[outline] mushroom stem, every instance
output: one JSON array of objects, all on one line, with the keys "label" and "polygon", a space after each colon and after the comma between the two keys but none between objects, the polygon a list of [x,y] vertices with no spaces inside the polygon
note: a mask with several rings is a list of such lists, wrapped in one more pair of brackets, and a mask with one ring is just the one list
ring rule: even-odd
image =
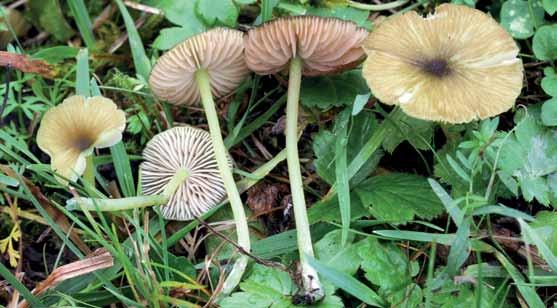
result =
[{"label": "mushroom stem", "polygon": [[312,297],[314,302],[321,299],[324,295],[317,272],[307,261],[307,256],[313,257],[314,255],[304,193],[303,184],[298,153],[298,121],[299,99],[303,62],[299,57],[294,57],[290,63],[286,113],[286,124],[285,131],[286,139],[287,161],[291,191],[297,234],[297,241],[300,258],[303,292]]},{"label": "mushroom stem", "polygon": [[86,157],[86,167],[83,176],[83,180],[87,182],[94,187],[95,185],[95,170],[94,157],[94,153],[92,153],[92,154]]},{"label": "mushroom stem", "polygon": [[[196,72],[195,77],[201,95],[201,99],[205,112],[213,145],[215,156],[223,181],[233,213],[236,226],[238,245],[246,251],[250,252],[250,244],[249,231],[242,201],[233,177],[232,171],[229,165],[227,154],[227,150],[224,144],[219,123],[218,115],[216,111],[215,105],[211,91],[210,79],[207,71],[203,69]],[[239,283],[247,265],[249,258],[245,255],[241,255],[234,265],[228,277],[224,282],[222,290],[223,295],[229,295]]]},{"label": "mushroom stem", "polygon": [[113,199],[89,198],[73,198],[67,201],[67,210],[85,209],[91,211],[119,211],[158,205],[164,205],[168,202],[170,198],[178,188],[189,176],[189,171],[185,168],[179,168],[164,189],[162,193],[157,195],[141,196]]},{"label": "mushroom stem", "polygon": [[358,9],[372,11],[380,11],[392,9],[399,7],[407,3],[409,1],[407,0],[398,0],[387,3],[381,4],[369,4],[361,3],[356,1],[348,0],[347,3],[350,6]]}]

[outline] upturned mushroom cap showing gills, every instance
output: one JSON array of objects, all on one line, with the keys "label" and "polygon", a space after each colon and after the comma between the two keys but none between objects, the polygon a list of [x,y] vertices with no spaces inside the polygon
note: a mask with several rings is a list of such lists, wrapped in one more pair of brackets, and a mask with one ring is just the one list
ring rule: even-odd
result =
[{"label": "upturned mushroom cap showing gills", "polygon": [[187,178],[178,188],[166,205],[161,207],[161,213],[166,219],[177,220],[190,220],[203,214],[224,199],[226,192],[214,155],[213,146],[209,133],[203,130],[187,126],[188,127],[175,127],[159,134],[149,141],[143,152],[144,161],[140,167],[141,180],[143,192],[147,195],[154,195],[161,194],[167,185],[178,170],[184,168],[187,173]]},{"label": "upturned mushroom cap showing gills", "polygon": [[491,17],[478,10],[461,5],[443,4],[436,8],[436,13],[424,18],[414,12],[410,12],[389,18],[379,25],[369,36],[363,46],[368,56],[364,64],[363,73],[373,94],[383,103],[401,106],[402,110],[409,115],[417,118],[452,123],[462,123],[494,116],[506,111],[512,107],[522,88],[523,68],[521,60],[517,57],[519,50],[511,36]]},{"label": "upturned mushroom cap showing gills", "polygon": [[195,73],[199,70],[204,69],[208,71],[212,93],[216,98],[229,94],[244,80],[249,72],[244,59],[243,33],[239,31],[225,28],[216,28],[192,37],[181,43],[163,55],[152,70],[149,81],[152,90],[157,97],[177,105],[192,105],[200,102],[200,93],[195,80]]},{"label": "upturned mushroom cap showing gills", "polygon": [[293,57],[300,57],[303,62],[303,75],[310,76],[323,75],[354,67],[364,59],[365,55],[361,46],[367,35],[367,31],[353,23],[338,19],[313,16],[299,16],[275,19],[249,31],[245,38],[246,60],[249,69],[261,75],[275,73],[284,69]]}]

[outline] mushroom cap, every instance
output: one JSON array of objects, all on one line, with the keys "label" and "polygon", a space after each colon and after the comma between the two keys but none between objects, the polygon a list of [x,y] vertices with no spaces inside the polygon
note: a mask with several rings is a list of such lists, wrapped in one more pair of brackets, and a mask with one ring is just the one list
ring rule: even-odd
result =
[{"label": "mushroom cap", "polygon": [[383,103],[400,106],[403,111],[411,116],[422,119],[453,123],[462,123],[497,115],[511,108],[521,91],[523,75],[522,61],[517,57],[519,50],[514,40],[493,18],[478,10],[464,6],[451,4],[444,4],[437,7],[435,14],[423,18],[413,11],[387,19],[372,32],[364,44],[364,48],[368,56],[364,63],[363,74],[373,94]]},{"label": "mushroom cap", "polygon": [[[186,168],[188,175],[187,179],[182,183],[171,197],[166,206],[160,207],[163,217],[172,220],[190,220],[203,214],[223,200],[226,195],[224,186],[214,153],[212,141],[208,132],[192,127],[187,126],[183,127],[175,127],[158,134],[149,141],[143,152],[144,161],[140,165],[141,182],[143,191],[146,195],[154,195],[162,193],[165,187],[180,168]],[[233,161],[228,159],[231,166]]]},{"label": "mushroom cap", "polygon": [[[110,99],[99,96],[88,98],[81,96],[71,96],[58,105],[48,110],[42,119],[37,135],[37,143],[40,149],[51,157],[51,166],[54,172],[67,179],[74,181],[84,172],[86,165],[86,157],[92,154],[94,148],[103,148],[112,146],[120,141],[126,124],[125,113]],[[63,185],[67,184],[66,180],[56,177]]]},{"label": "mushroom cap", "polygon": [[287,66],[291,59],[297,56],[303,60],[303,75],[310,76],[322,75],[336,72],[356,66],[364,59],[365,54],[361,46],[367,35],[367,30],[359,27],[354,23],[334,18],[327,18],[315,16],[298,16],[281,18],[271,21],[249,31],[245,37],[245,51],[247,64],[250,69],[259,74],[271,74],[282,70]]},{"label": "mushroom cap", "polygon": [[215,97],[221,97],[230,93],[244,80],[249,72],[244,59],[243,33],[239,31],[225,28],[216,28],[189,38],[161,56],[152,71],[149,80],[152,91],[159,98],[177,105],[193,105],[200,102],[200,93],[195,78],[195,73],[199,70],[204,69],[208,72],[212,92]]}]

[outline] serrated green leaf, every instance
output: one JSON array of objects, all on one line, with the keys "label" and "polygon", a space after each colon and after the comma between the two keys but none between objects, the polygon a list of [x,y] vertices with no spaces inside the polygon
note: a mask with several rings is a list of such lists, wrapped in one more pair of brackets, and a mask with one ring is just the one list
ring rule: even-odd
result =
[{"label": "serrated green leaf", "polygon": [[205,22],[207,24],[211,26],[218,24],[222,24],[231,27],[235,27],[239,13],[238,9],[232,0],[213,0],[209,1],[203,0],[197,0],[195,7],[196,11],[199,15]]},{"label": "serrated green leaf", "polygon": [[358,246],[353,244],[354,237],[353,233],[348,237],[346,245],[343,246],[341,242],[341,230],[335,230],[328,233],[314,245],[316,256],[323,263],[339,271],[350,275],[354,275],[359,267],[361,259],[358,254]]},{"label": "serrated green leaf", "polygon": [[[535,27],[541,24],[543,20],[544,11],[540,4],[540,1],[531,1],[529,6],[529,1],[519,0],[510,0],[503,3],[500,14],[501,24],[514,38],[523,39],[531,37],[534,33]],[[530,10],[530,6],[532,6],[532,10]]]},{"label": "serrated green leaf", "polygon": [[308,78],[304,78],[301,85],[300,100],[303,105],[309,107],[314,107],[325,110],[332,107],[347,106],[352,105],[357,95],[365,94],[369,92],[367,84],[363,78],[360,70],[352,70],[339,75],[318,77]]},{"label": "serrated green leaf", "polygon": [[532,46],[535,56],[540,60],[547,61],[551,61],[557,59],[557,25],[553,24],[554,25],[547,25],[542,27],[537,30],[534,36]]},{"label": "serrated green leaf", "polygon": [[388,138],[383,141],[383,147],[387,152],[392,153],[398,145],[404,141],[409,141],[415,148],[423,150],[429,150],[430,148],[429,144],[433,137],[433,130],[434,126],[433,122],[417,119],[404,114],[397,122],[386,120]]},{"label": "serrated green leaf", "polygon": [[358,195],[365,206],[371,206],[370,211],[376,218],[397,223],[403,223],[412,220],[417,216],[422,218],[429,219],[435,217],[443,212],[443,206],[429,185],[426,178],[417,175],[397,173],[393,173],[385,175],[372,177],[358,185],[355,191]]},{"label": "serrated green leaf", "polygon": [[[332,185],[336,181],[335,170],[335,145],[337,137],[334,131],[322,130],[314,136],[313,148],[316,158],[314,161],[317,173],[323,180]],[[372,135],[377,125],[372,113],[363,110],[361,113],[353,117],[349,128],[349,136],[347,146],[347,160],[352,161],[362,147]],[[352,187],[358,184],[369,175],[369,173],[375,169],[380,159],[383,155],[383,151],[376,151],[360,170],[355,174],[349,182]]]},{"label": "serrated green leaf", "polygon": [[[557,98],[552,98],[552,99],[545,101],[542,106],[541,119],[543,124],[547,126],[557,126]],[[557,78],[556,81],[557,83]]]},{"label": "serrated green leaf", "polygon": [[553,15],[557,10],[557,0],[542,0],[542,3],[543,7],[545,10],[549,15]]}]

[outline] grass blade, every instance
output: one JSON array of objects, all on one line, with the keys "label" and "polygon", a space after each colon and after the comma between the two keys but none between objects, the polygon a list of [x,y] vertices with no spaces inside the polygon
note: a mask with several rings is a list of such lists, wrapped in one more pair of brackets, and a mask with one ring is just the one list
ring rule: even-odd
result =
[{"label": "grass blade", "polygon": [[4,265],[0,261],[0,275],[14,288],[15,288],[32,307],[46,307],[46,305],[42,304],[40,300],[31,293]]},{"label": "grass blade", "polygon": [[512,265],[510,261],[502,254],[499,252],[495,252],[495,256],[507,271],[515,283],[517,288],[521,294],[524,299],[530,307],[545,307],[545,305],[538,295],[533,287],[527,285],[518,269]]},{"label": "grass blade", "polygon": [[120,187],[125,197],[130,197],[135,196],[135,185],[130,163],[129,158],[124,145],[121,141],[119,143],[111,147],[110,150],[115,170]]},{"label": "grass blade", "polygon": [[151,69],[151,64],[149,60],[146,55],[144,47],[134,22],[129,13],[127,9],[121,0],[115,0],[124,20],[125,25],[128,36],[134,64],[136,72],[139,76],[143,77],[144,80],[148,80]]},{"label": "grass blade", "polygon": [[438,197],[453,220],[456,225],[459,226],[463,219],[464,214],[456,204],[455,202],[443,188],[438,182],[432,179],[427,179],[434,192]]},{"label": "grass blade", "polygon": [[96,44],[94,36],[92,30],[92,24],[87,9],[83,0],[69,0],[68,2],[70,9],[72,13],[75,18],[76,23],[82,38],[89,49],[94,50]]},{"label": "grass blade", "polygon": [[330,267],[316,260],[310,256],[306,256],[310,265],[316,269],[322,276],[334,285],[369,305],[377,307],[384,307],[384,301],[377,293],[353,277]]},{"label": "grass blade", "polygon": [[337,187],[337,193],[342,224],[341,235],[341,242],[343,247],[346,243],[350,227],[350,191],[348,178],[347,161],[348,126],[349,120],[349,113],[343,111],[338,120],[337,134],[335,144],[335,150],[336,154],[335,161],[335,171]]},{"label": "grass blade", "polygon": [[520,225],[525,242],[529,243],[533,243],[537,248],[543,258],[547,263],[553,272],[557,273],[557,257],[553,254],[551,250],[535,231],[527,224],[525,222],[523,219],[519,218],[518,221]]},{"label": "grass blade", "polygon": [[89,79],[89,70],[88,53],[88,49],[82,49],[78,52],[77,59],[76,85],[76,94],[88,97],[90,96]]}]

